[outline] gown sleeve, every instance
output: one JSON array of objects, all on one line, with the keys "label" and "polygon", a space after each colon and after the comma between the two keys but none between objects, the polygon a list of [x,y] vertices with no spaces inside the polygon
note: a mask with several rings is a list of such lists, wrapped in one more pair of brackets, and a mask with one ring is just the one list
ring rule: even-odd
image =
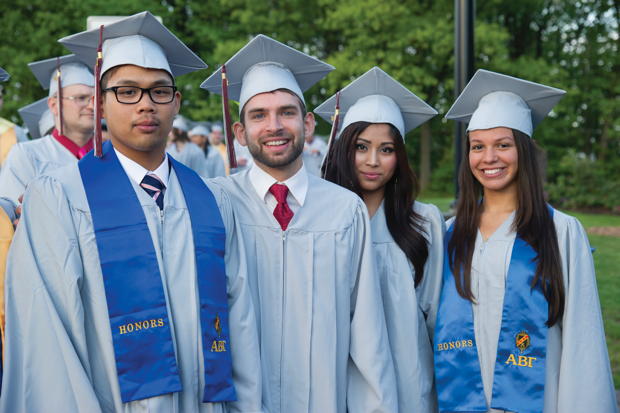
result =
[{"label": "gown sleeve", "polygon": [[83,267],[70,207],[61,186],[50,178],[44,177],[32,182],[25,195],[22,217],[11,246],[8,259],[5,297],[6,301],[6,340],[4,373],[0,403],[0,412],[27,412],[50,411],[77,412],[99,412],[101,409],[90,380],[84,325],[84,313],[80,292]]},{"label": "gown sleeve", "polygon": [[205,178],[209,177],[208,173],[206,157],[204,156],[204,152],[198,146],[192,145],[191,164],[191,168],[202,177]]},{"label": "gown sleeve", "polygon": [[445,222],[441,213],[435,205],[426,205],[426,210],[423,216],[426,220],[427,238],[429,242],[429,254],[424,269],[424,276],[420,284],[416,289],[416,293],[419,305],[425,317],[427,329],[432,342],[433,338],[436,318],[441,290],[443,273],[443,241],[446,229]]},{"label": "gown sleeve", "polygon": [[32,178],[36,177],[36,172],[33,167],[33,163],[25,151],[20,144],[15,144],[12,148],[2,166],[0,174],[0,197],[10,199],[14,204],[18,204],[18,198],[25,192],[26,186]]},{"label": "gown sleeve", "polygon": [[225,259],[229,310],[230,345],[233,367],[233,379],[237,396],[237,401],[229,404],[229,411],[239,413],[262,413],[262,391],[260,353],[256,320],[247,278],[246,258],[243,243],[239,238],[241,231],[235,219],[229,198],[218,185],[209,180],[209,185],[217,200],[226,229],[227,234]]},{"label": "gown sleeve", "polygon": [[371,413],[397,412],[396,380],[389,343],[378,276],[374,263],[367,212],[359,200],[351,234],[353,238],[353,260],[351,264],[354,276],[352,288],[351,307],[350,355],[348,369],[347,403],[349,412]]},{"label": "gown sleeve", "polygon": [[564,314],[562,321],[562,344],[559,374],[558,412],[607,412],[612,413],[618,411],[609,358],[606,343],[592,256],[588,239],[583,227],[575,218],[566,216],[568,222],[564,231],[559,231],[558,240],[567,289]]}]

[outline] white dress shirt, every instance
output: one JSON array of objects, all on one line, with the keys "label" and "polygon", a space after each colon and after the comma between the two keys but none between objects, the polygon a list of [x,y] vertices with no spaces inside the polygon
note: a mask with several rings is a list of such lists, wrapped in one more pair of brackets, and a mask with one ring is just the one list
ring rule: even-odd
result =
[{"label": "white dress shirt", "polygon": [[277,201],[273,195],[269,192],[269,188],[276,183],[282,184],[287,186],[289,190],[287,197],[287,203],[294,214],[303,206],[308,188],[308,177],[306,169],[303,165],[292,177],[282,182],[278,181],[254,163],[248,173],[251,182],[254,189],[258,195],[265,203],[272,213],[277,205]]},{"label": "white dress shirt", "polygon": [[156,175],[161,180],[165,187],[168,187],[169,172],[168,155],[166,154],[161,164],[153,171],[148,170],[136,162],[127,157],[114,148],[114,150],[124,170],[131,180],[140,186],[143,179],[149,173]]}]

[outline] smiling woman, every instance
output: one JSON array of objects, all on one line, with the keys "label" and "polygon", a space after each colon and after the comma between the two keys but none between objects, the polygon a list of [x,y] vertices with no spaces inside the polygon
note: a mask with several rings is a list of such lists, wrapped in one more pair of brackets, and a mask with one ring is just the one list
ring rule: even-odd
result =
[{"label": "smiling woman", "polygon": [[518,169],[518,154],[512,130],[507,128],[494,128],[492,129],[471,131],[469,135],[469,163],[470,169],[477,181],[481,183],[488,192],[495,191],[499,192],[508,191],[516,185],[515,179]]},{"label": "smiling woman", "polygon": [[[329,149],[328,161],[324,166],[325,178],[355,192],[364,200],[371,218],[373,250],[381,286],[388,333],[396,373],[399,411],[435,412],[437,403],[433,384],[431,332],[434,326],[441,275],[443,235],[444,229],[443,218],[436,207],[416,201],[418,186],[417,178],[409,166],[404,143],[404,134],[434,116],[437,112],[380,69],[373,68],[341,91],[341,110],[344,114],[343,129],[336,141]],[[333,98],[316,108],[316,112],[328,121],[332,117]]]},{"label": "smiling woman", "polygon": [[[455,218],[448,225],[443,282],[435,335],[435,369],[440,411],[472,411],[540,413],[617,411],[590,249],[586,234],[579,221],[546,205],[536,147],[532,137],[533,129],[550,111],[565,92],[561,90],[500,74],[479,69],[445,117],[469,123],[459,176],[460,193]],[[443,343],[470,340],[474,346],[447,348]]]}]

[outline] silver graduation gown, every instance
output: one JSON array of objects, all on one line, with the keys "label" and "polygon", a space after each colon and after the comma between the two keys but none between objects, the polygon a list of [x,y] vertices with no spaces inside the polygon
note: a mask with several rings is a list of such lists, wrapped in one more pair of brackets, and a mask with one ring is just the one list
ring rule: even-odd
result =
[{"label": "silver graduation gown", "polygon": [[419,286],[415,288],[414,269],[407,257],[391,236],[387,225],[383,202],[371,219],[372,242],[380,281],[388,333],[397,380],[399,413],[430,413],[437,412],[437,397],[434,385],[432,338],[441,289],[443,262],[443,238],[445,231],[445,222],[438,208],[433,205],[415,202],[413,209],[425,219],[424,227],[429,245],[429,254],[424,269],[424,276]]},{"label": "silver graduation gown", "polygon": [[217,149],[210,146],[208,152],[206,156],[206,173],[205,177],[212,178],[223,176],[227,175],[226,174],[224,162],[222,158]]},{"label": "silver graduation gown", "polygon": [[340,413],[389,412],[397,412],[395,379],[385,324],[378,279],[374,267],[366,208],[362,201],[351,192],[314,176],[308,175],[308,190],[304,204],[295,214],[286,231],[282,230],[263,200],[259,198],[249,179],[247,170],[233,176],[216,180],[230,196],[240,226],[248,260],[248,273],[258,321],[263,380],[263,401],[269,413]]},{"label": "silver graduation gown", "polygon": [[239,402],[229,405],[201,403],[204,381],[195,260],[190,219],[180,186],[173,169],[165,195],[163,215],[149,195],[132,182],[145,214],[159,263],[183,391],[123,404],[121,400],[102,275],[89,207],[77,164],[56,170],[33,181],[26,192],[23,214],[9,253],[6,286],[6,335],[5,364],[0,411],[9,413],[30,412],[221,412],[228,408],[232,411],[261,412],[260,371],[255,316],[247,284],[244,253],[233,241],[235,224],[228,199],[218,190],[214,190],[227,231],[226,256],[227,285],[230,311],[230,335],[234,380]]},{"label": "silver graduation gown", "polygon": [[192,142],[186,142],[181,151],[178,151],[176,146],[173,142],[167,146],[166,150],[174,159],[188,167],[203,177],[208,177],[207,172],[207,164],[203,150]]},{"label": "silver graduation gown", "polygon": [[[560,323],[548,329],[544,402],[544,413],[566,413],[617,412],[616,397],[605,338],[592,256],[588,239],[584,229],[576,218],[555,210],[554,219],[558,240],[566,295],[564,315]],[[497,347],[502,314],[505,284],[516,233],[510,229],[514,218],[514,212],[485,242],[478,231],[472,263],[472,291],[478,302],[473,308],[474,328],[485,395],[488,403],[491,396]],[[489,412],[500,412],[492,408]]]},{"label": "silver graduation gown", "polygon": [[18,143],[13,146],[3,165],[0,175],[0,197],[10,199],[14,204],[18,204],[18,199],[25,191],[27,185],[35,178],[45,173],[66,165],[77,163],[78,159],[67,149],[51,135],[47,135],[39,139],[27,142]]}]

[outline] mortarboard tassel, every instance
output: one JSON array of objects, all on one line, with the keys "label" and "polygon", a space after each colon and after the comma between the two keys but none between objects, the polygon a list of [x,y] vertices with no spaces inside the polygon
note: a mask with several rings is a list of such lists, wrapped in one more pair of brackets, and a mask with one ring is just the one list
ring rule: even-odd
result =
[{"label": "mortarboard tassel", "polygon": [[224,131],[225,142],[227,149],[228,158],[229,162],[229,168],[236,168],[237,164],[233,141],[234,139],[231,128],[231,120],[229,111],[228,98],[228,83],[226,75],[226,69],[225,65],[222,65],[221,76],[222,74],[222,99],[223,109]]},{"label": "mortarboard tassel", "polygon": [[95,75],[95,100],[94,104],[95,110],[95,120],[94,143],[94,155],[97,157],[102,157],[102,132],[101,121],[102,117],[101,104],[101,87],[100,80],[102,63],[102,51],[103,33],[104,25],[101,25],[99,31],[99,41],[97,51],[97,56],[94,73]]},{"label": "mortarboard tassel", "polygon": [[324,158],[321,166],[322,174],[322,178],[325,178],[326,173],[329,160],[329,156],[337,134],[339,126],[340,104],[339,106],[340,92],[339,90],[336,94],[336,102],[334,111],[332,128],[330,134],[327,147],[326,154]]},{"label": "mortarboard tassel", "polygon": [[57,67],[56,72],[57,84],[58,92],[57,90],[58,108],[59,118],[60,130],[60,134],[64,136],[63,113],[63,100],[62,85],[61,76],[60,63],[60,59],[61,58],[57,57]]}]

